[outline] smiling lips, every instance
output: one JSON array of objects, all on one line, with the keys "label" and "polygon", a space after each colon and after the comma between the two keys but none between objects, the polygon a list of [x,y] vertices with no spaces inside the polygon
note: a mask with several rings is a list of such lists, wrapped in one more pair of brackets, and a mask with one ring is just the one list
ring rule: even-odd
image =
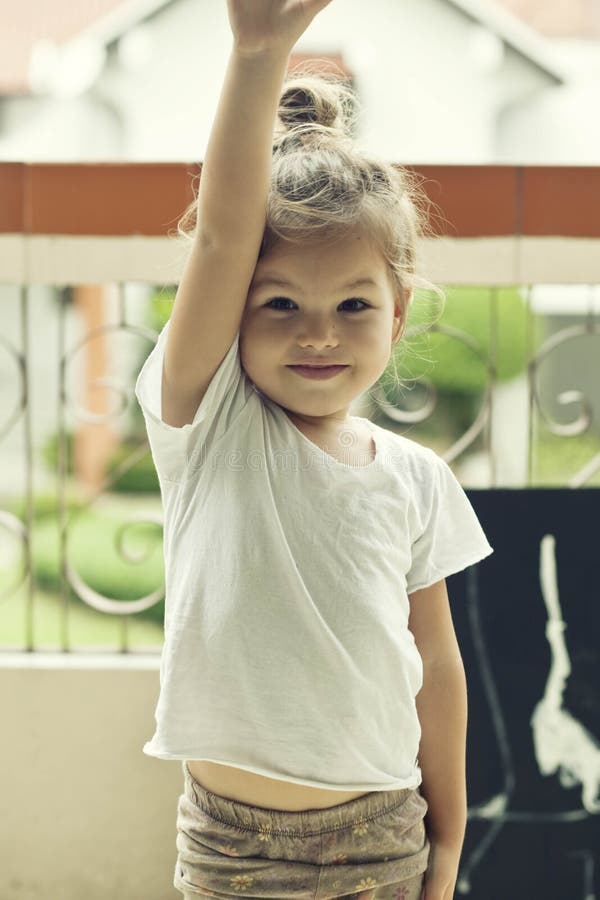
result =
[{"label": "smiling lips", "polygon": [[304,360],[297,364],[290,364],[292,367],[297,366],[307,367],[310,366],[318,367],[337,366],[342,366],[346,364],[339,364],[331,362],[332,361],[328,359],[323,357],[315,357],[311,358]]},{"label": "smiling lips", "polygon": [[320,380],[331,378],[343,371],[348,366],[344,365],[332,365],[319,363],[319,364],[312,363],[303,365],[291,365],[290,368],[303,377]]}]

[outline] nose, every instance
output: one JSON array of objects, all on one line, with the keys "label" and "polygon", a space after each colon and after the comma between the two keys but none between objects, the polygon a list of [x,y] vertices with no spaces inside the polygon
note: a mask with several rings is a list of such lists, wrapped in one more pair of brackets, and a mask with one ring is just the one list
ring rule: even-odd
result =
[{"label": "nose", "polygon": [[327,316],[319,315],[311,317],[307,317],[299,327],[297,337],[297,343],[303,347],[324,347],[324,348],[337,346],[339,342],[336,333],[335,324]]}]

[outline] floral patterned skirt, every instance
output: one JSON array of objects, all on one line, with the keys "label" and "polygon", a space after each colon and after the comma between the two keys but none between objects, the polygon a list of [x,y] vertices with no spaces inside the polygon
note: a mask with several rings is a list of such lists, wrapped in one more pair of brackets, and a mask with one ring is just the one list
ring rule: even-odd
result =
[{"label": "floral patterned skirt", "polygon": [[424,822],[427,804],[418,788],[373,792],[330,808],[295,811],[270,810],[234,801],[207,791],[191,775],[183,760],[184,790],[178,801],[176,846],[178,853],[173,884],[188,900],[200,897],[230,898],[234,897],[309,900],[329,900],[333,898],[352,898],[362,900],[420,900],[430,848]]}]

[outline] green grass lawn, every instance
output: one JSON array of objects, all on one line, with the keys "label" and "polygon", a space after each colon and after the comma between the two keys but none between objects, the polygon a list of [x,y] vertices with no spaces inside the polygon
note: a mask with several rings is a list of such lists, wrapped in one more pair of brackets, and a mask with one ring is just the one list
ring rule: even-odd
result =
[{"label": "green grass lawn", "polygon": [[[117,652],[122,649],[122,633],[123,623],[114,616],[108,616],[81,604],[72,604],[68,612],[68,647],[96,647]],[[33,638],[35,650],[60,651],[62,647],[62,598],[55,594],[38,588],[34,589],[33,604]],[[0,646],[26,647],[26,623],[27,589],[23,584],[14,595],[4,599],[0,616]],[[156,623],[130,616],[128,627],[128,648],[140,651],[147,648],[151,651],[160,649],[163,639],[163,628]]]},{"label": "green grass lawn", "polygon": [[[106,615],[79,603],[72,603],[68,612],[68,646],[72,649],[79,647],[94,647],[117,651],[121,650],[123,623],[114,616]],[[33,640],[35,650],[62,651],[62,597],[36,588],[33,597]],[[26,647],[26,633],[27,589],[24,585],[12,596],[4,599],[0,616],[0,647]],[[131,616],[127,625],[128,647],[132,650],[159,650],[163,640],[163,629],[157,623]]]},{"label": "green grass lawn", "polygon": [[[124,534],[120,531],[133,513],[143,516],[145,508],[160,509],[160,500],[155,497],[145,498],[108,495],[96,506],[73,515],[69,520],[67,559],[81,579],[93,590],[110,599],[131,601],[153,593],[164,580],[162,533],[159,525],[135,522]],[[59,529],[55,508],[49,507],[50,498],[38,494],[34,499],[34,516],[31,538],[33,578],[33,638],[35,649],[62,650],[64,612],[60,586]],[[123,628],[127,627],[127,645],[132,649],[159,648],[163,640],[163,600],[150,612],[125,617],[100,613],[67,591],[67,646],[96,646],[117,651],[124,646]],[[28,596],[28,583],[18,585],[25,564],[20,543],[4,530],[0,536],[0,556],[10,562],[0,569],[0,591],[3,595],[0,611],[0,646],[25,646]],[[17,503],[5,502],[2,506],[22,521],[24,517],[21,497]]]}]

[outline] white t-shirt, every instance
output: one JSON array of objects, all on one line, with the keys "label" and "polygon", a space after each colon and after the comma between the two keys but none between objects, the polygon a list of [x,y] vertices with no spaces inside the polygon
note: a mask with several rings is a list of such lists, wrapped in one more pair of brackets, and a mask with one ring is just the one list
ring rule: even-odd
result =
[{"label": "white t-shirt", "polygon": [[141,370],[134,389],[145,419],[164,509],[165,621],[155,733],[142,752],[163,759],[205,759],[298,784],[338,790],[384,791],[417,786],[422,779],[417,757],[421,732],[414,699],[422,684],[422,662],[410,629],[408,594],[472,565],[493,552],[467,497],[449,466],[432,450],[363,419],[376,443],[376,458],[362,467],[338,461],[312,443],[290,420],[281,407],[259,392],[240,365],[239,332],[216,372],[191,422],[177,429],[161,420],[161,376],[169,319]]}]

